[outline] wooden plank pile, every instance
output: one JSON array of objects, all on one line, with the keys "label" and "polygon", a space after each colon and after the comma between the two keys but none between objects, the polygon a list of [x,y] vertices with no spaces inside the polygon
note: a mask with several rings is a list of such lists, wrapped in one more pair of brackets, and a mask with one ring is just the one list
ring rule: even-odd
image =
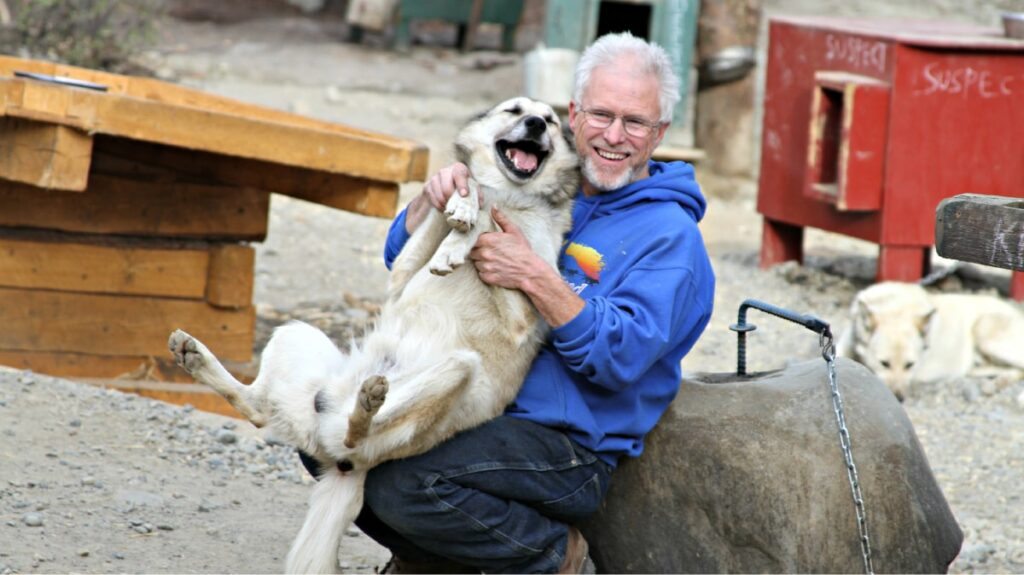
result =
[{"label": "wooden plank pile", "polygon": [[0,364],[66,377],[122,379],[121,386],[164,399],[189,402],[221,412],[226,406],[193,386],[139,383],[143,380],[182,381],[188,377],[169,362],[166,339],[175,327],[186,329],[215,349],[220,357],[243,366],[252,360],[255,315],[252,300],[255,255],[250,243],[263,240],[267,235],[270,193],[279,193],[370,216],[390,217],[396,208],[399,183],[425,179],[429,152],[420,144],[243,103],[151,79],[117,75],[37,61],[0,57]]}]

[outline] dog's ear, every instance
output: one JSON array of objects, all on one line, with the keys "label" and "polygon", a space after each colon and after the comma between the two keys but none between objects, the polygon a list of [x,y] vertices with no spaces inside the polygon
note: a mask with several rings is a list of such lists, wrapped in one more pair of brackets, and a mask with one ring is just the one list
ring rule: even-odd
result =
[{"label": "dog's ear", "polygon": [[567,117],[562,120],[561,124],[562,126],[562,135],[566,142],[570,150],[576,152],[575,143],[575,137],[570,123]]},{"label": "dog's ear", "polygon": [[877,324],[877,321],[874,313],[869,305],[864,301],[860,299],[854,299],[854,317],[860,320],[860,323],[867,332],[873,332]]},{"label": "dog's ear", "polygon": [[491,108],[477,113],[472,116],[465,122],[463,127],[468,126],[468,125],[481,120],[485,118],[491,111]]},{"label": "dog's ear", "polygon": [[454,148],[454,154],[456,161],[469,166],[472,152],[468,147],[456,141]]},{"label": "dog's ear", "polygon": [[918,316],[915,321],[915,326],[920,334],[923,336],[929,331],[930,326],[936,315],[937,308],[931,306],[930,309],[923,314]]}]

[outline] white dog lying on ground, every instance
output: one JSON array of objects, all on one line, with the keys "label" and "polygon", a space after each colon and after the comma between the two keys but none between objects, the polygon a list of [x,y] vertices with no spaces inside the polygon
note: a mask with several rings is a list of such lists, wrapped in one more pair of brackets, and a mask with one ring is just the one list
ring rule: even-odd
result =
[{"label": "white dog lying on ground", "polygon": [[572,144],[564,137],[559,118],[547,104],[518,97],[503,103],[477,118],[461,131],[455,145],[459,159],[469,166],[473,179],[469,197],[452,195],[445,215],[434,209],[412,235],[395,262],[389,280],[388,297],[375,328],[346,356],[319,330],[298,322],[278,328],[263,353],[259,375],[250,387],[236,381],[204,344],[179,329],[170,336],[169,347],[177,360],[196,380],[212,387],[257,426],[268,426],[275,435],[310,454],[324,471],[311,496],[308,514],[287,558],[286,570],[293,573],[336,572],[339,541],[362,507],[364,478],[370,469],[383,461],[420,454],[456,433],[497,416],[515,396],[549,328],[523,293],[484,284],[467,255],[480,234],[498,229],[489,209],[495,205],[524,235],[537,253],[554,268],[564,234],[570,228],[572,201],[578,182],[578,160]]},{"label": "white dog lying on ground", "polygon": [[[994,296],[969,294],[931,294],[918,284],[883,282],[858,292],[851,305],[851,323],[840,337],[837,353],[860,362],[880,377],[901,401],[906,397],[914,385],[967,376],[1020,379],[1024,373],[1024,314],[1018,306]],[[1024,402],[1024,392],[1017,401]]]}]

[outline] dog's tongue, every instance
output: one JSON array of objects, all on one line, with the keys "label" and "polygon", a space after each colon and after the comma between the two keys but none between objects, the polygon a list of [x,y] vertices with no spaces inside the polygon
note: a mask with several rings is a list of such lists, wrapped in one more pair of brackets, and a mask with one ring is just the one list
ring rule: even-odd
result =
[{"label": "dog's tongue", "polygon": [[529,172],[533,171],[537,168],[538,160],[536,156],[532,154],[519,149],[511,148],[510,150],[511,158],[517,170]]}]

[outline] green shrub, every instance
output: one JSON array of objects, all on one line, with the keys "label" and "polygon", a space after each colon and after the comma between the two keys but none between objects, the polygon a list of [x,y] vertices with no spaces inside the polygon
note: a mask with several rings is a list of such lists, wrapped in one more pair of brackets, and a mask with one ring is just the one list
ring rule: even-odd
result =
[{"label": "green shrub", "polygon": [[118,72],[134,72],[137,68],[130,62],[133,56],[152,42],[155,35],[155,22],[160,13],[160,3],[156,0],[22,0],[12,7],[15,11],[11,31],[7,34],[17,45],[17,50],[31,57],[57,61],[72,65]]}]

